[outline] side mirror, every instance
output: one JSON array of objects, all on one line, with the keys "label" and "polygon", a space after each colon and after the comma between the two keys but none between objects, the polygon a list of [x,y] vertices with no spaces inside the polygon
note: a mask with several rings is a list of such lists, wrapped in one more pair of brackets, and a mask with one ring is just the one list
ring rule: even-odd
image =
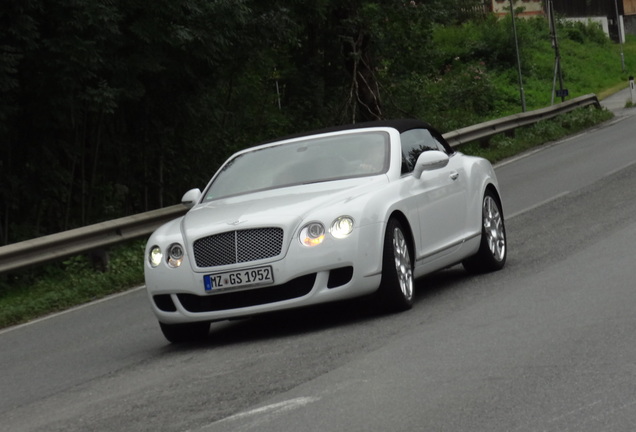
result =
[{"label": "side mirror", "polygon": [[188,208],[192,208],[200,199],[202,194],[200,189],[196,188],[195,188],[186,192],[183,196],[181,200],[181,203]]},{"label": "side mirror", "polygon": [[413,176],[419,179],[424,171],[431,171],[443,168],[449,163],[449,156],[445,153],[441,151],[433,150],[425,151],[420,154],[417,160],[415,167],[413,171]]}]

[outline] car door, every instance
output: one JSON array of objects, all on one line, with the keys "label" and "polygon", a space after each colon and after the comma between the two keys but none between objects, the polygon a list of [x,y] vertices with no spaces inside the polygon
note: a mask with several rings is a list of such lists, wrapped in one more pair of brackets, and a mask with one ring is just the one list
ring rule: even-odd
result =
[{"label": "car door", "polygon": [[419,245],[417,253],[418,261],[433,260],[451,253],[460,246],[465,229],[467,208],[467,174],[462,161],[462,155],[454,152],[435,131],[424,129],[413,129],[402,134],[402,143],[404,159],[403,173],[411,171],[417,159],[422,152],[434,150],[441,151],[450,156],[447,166],[428,171],[424,171],[419,179],[414,178],[411,191],[417,210],[419,221]]}]

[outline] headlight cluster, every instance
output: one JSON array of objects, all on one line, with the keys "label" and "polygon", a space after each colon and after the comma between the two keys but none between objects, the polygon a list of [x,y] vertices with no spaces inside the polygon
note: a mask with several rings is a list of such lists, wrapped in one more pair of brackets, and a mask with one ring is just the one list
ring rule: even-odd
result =
[{"label": "headlight cluster", "polygon": [[335,238],[340,239],[345,238],[350,235],[353,230],[354,222],[352,218],[348,216],[342,216],[334,220],[331,226],[330,232]]},{"label": "headlight cluster", "polygon": [[325,230],[324,226],[320,223],[316,222],[312,222],[303,228],[300,233],[300,240],[302,244],[308,247],[316,246],[322,243],[325,237]]},{"label": "headlight cluster", "polygon": [[[300,232],[300,241],[304,246],[311,247],[319,245],[324,241],[326,233],[324,225],[319,222],[311,222],[303,227]],[[354,222],[353,218],[349,216],[340,216],[332,222],[329,232],[334,238],[341,239],[345,238],[350,235],[353,230]]]},{"label": "headlight cluster", "polygon": [[[172,268],[177,268],[182,264],[185,254],[183,246],[177,243],[172,243],[168,248],[168,253],[166,259],[168,266]],[[150,264],[153,268],[160,265],[164,258],[164,254],[159,246],[153,246],[150,250],[148,258]]]},{"label": "headlight cluster", "polygon": [[185,253],[183,247],[177,243],[173,243],[168,249],[168,265],[173,268],[177,268],[182,264]]}]

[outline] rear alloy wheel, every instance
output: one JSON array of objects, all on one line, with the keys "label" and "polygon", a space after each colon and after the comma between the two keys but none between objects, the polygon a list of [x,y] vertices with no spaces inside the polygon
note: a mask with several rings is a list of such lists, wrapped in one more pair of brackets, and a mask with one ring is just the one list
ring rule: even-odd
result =
[{"label": "rear alloy wheel", "polygon": [[398,220],[394,219],[390,219],[388,223],[384,242],[383,253],[383,263],[382,276],[378,299],[381,307],[386,310],[392,312],[397,312],[407,310],[412,307],[414,298],[414,290],[413,267],[409,245],[402,226]]},{"label": "rear alloy wheel", "polygon": [[507,255],[507,249],[506,236],[503,213],[497,200],[493,192],[487,189],[482,204],[482,230],[480,246],[478,253],[462,262],[467,271],[475,273],[482,273],[500,270],[504,266]]},{"label": "rear alloy wheel", "polygon": [[200,322],[180,324],[167,324],[159,322],[160,326],[164,336],[169,341],[173,343],[191,342],[205,339],[209,335],[210,322]]}]

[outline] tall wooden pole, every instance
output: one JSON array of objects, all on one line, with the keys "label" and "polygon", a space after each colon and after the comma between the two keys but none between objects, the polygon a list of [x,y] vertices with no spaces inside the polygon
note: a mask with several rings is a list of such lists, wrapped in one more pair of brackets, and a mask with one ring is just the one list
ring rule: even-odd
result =
[{"label": "tall wooden pole", "polygon": [[520,56],[519,49],[516,26],[514,8],[513,0],[510,0],[510,10],[511,14],[513,31],[514,35],[515,45],[517,61],[518,75],[520,96],[522,108],[522,112],[526,112],[526,106],[525,95],[523,85]]}]

